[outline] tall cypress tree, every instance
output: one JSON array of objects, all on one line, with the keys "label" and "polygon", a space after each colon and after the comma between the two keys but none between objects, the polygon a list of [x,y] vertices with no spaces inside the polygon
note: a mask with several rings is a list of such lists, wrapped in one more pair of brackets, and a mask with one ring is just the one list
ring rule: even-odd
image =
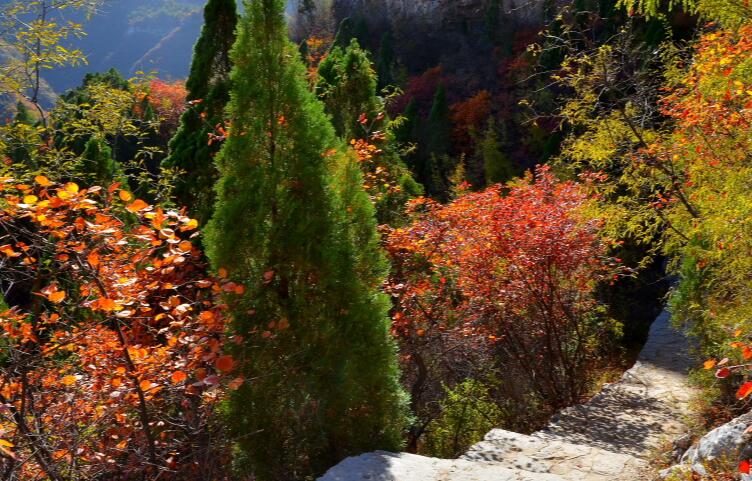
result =
[{"label": "tall cypress tree", "polygon": [[369,450],[399,448],[404,420],[405,397],[400,387],[394,344],[389,333],[388,300],[379,290],[387,266],[379,247],[372,205],[362,188],[360,169],[337,138],[321,104],[307,86],[306,71],[295,48],[287,38],[283,0],[247,0],[233,51],[232,93],[228,111],[233,128],[217,159],[220,175],[215,213],[206,228],[207,252],[215,268],[226,268],[231,279],[245,286],[245,293],[231,300],[232,332],[243,337],[234,354],[246,379],[250,380],[231,396],[228,407],[229,425],[236,435],[241,469],[267,481],[299,479],[318,474],[348,455]]},{"label": "tall cypress tree", "polygon": [[229,54],[234,42],[237,19],[236,0],[209,0],[204,9],[205,22],[199,39],[195,47],[190,74],[186,84],[188,94],[187,98],[191,105],[182,116],[180,128],[169,144],[170,154],[162,163],[164,167],[184,170],[175,187],[174,196],[178,203],[189,207],[191,214],[204,224],[211,215],[215,197],[213,188],[218,176],[214,162],[214,158],[219,149],[219,143],[209,142],[209,135],[215,133],[216,126],[223,123],[225,107],[229,99],[231,60]]},{"label": "tall cypress tree", "polygon": [[428,153],[438,156],[448,154],[451,146],[451,133],[452,127],[451,123],[449,106],[444,85],[440,84],[436,92],[426,125],[426,149]]}]

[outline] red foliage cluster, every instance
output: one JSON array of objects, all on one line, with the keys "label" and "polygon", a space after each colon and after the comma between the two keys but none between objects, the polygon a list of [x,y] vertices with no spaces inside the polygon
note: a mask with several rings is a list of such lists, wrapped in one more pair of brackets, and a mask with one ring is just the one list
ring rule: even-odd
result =
[{"label": "red foliage cluster", "polygon": [[438,88],[441,83],[447,84],[451,79],[446,78],[442,66],[440,65],[427,70],[420,75],[410,78],[406,87],[403,95],[399,97],[392,107],[397,112],[403,112],[412,99],[418,103],[422,115],[426,115],[430,109],[432,102]]},{"label": "red foliage cluster", "polygon": [[187,93],[184,81],[167,82],[157,79],[155,79],[150,82],[149,90],[147,98],[150,105],[159,118],[162,123],[169,132],[175,132],[179,125],[180,118],[187,107],[186,101]]},{"label": "red foliage cluster", "polygon": [[[176,211],[162,211],[114,186],[106,190],[96,187],[82,190],[75,184],[56,185],[39,175],[34,186],[19,184],[8,178],[2,179],[3,204],[0,210],[0,281],[13,308],[0,314],[0,330],[3,361],[0,370],[0,469],[15,479],[181,479],[220,479],[222,460],[211,414],[225,384],[235,388],[244,380],[231,378],[235,360],[223,354],[224,308],[215,302],[218,292],[243,292],[239,285],[207,278],[200,251],[188,239],[198,224]],[[33,292],[32,298],[18,301],[17,292]]]},{"label": "red foliage cluster", "polygon": [[505,192],[499,185],[481,192],[464,195],[446,206],[426,199],[418,199],[409,206],[416,222],[406,228],[394,230],[388,238],[387,247],[396,266],[390,289],[399,303],[393,318],[393,331],[408,344],[415,339],[439,336],[449,331],[478,341],[489,340],[505,359],[531,375],[533,388],[551,402],[572,403],[582,392],[586,376],[582,375],[593,355],[589,342],[596,336],[605,335],[606,330],[594,314],[596,303],[592,295],[597,282],[618,273],[616,262],[606,256],[606,247],[598,235],[600,222],[580,215],[590,200],[576,183],[559,181],[545,168],[539,168],[534,181],[530,176]]},{"label": "red foliage cluster", "polygon": [[451,107],[451,119],[454,127],[453,134],[453,145],[458,152],[467,155],[472,154],[477,136],[481,135],[486,122],[492,111],[491,93],[486,90],[482,90],[468,99],[461,102],[454,103]]}]

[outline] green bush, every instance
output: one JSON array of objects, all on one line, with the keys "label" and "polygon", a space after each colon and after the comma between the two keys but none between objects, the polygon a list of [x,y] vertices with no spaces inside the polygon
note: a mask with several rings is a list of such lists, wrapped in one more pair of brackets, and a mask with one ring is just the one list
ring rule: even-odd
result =
[{"label": "green bush", "polygon": [[468,379],[453,388],[445,387],[446,396],[440,403],[442,415],[430,423],[421,453],[431,456],[442,458],[455,458],[461,455],[472,445],[482,439],[488,431],[502,424],[503,412],[492,398],[489,386],[478,380]]}]

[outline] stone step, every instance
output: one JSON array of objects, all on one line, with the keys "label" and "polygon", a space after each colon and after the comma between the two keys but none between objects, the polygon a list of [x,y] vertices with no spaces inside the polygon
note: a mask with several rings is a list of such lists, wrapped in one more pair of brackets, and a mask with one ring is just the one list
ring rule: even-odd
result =
[{"label": "stone step", "polygon": [[646,467],[645,463],[627,454],[612,452],[588,445],[575,444],[560,440],[544,438],[533,435],[526,435],[495,428],[485,436],[484,440],[471,447],[469,451],[461,458],[470,461],[494,463],[512,469],[518,469],[531,472],[553,474],[567,481],[606,481],[638,478],[626,476],[628,473],[636,477]]},{"label": "stone step", "polygon": [[319,481],[477,481],[562,481],[569,480],[555,474],[535,472],[503,466],[499,464],[473,461],[462,459],[439,459],[404,453],[394,453],[377,451],[348,458],[327,472]]},{"label": "stone step", "polygon": [[684,416],[689,410],[688,405],[695,391],[688,385],[686,372],[690,363],[687,338],[671,327],[668,314],[663,312],[651,326],[649,338],[634,366],[623,374],[618,382],[606,385],[599,393],[585,403],[565,409],[553,417],[547,427],[530,435],[519,434],[499,429],[492,430],[460,459],[450,460],[432,458],[403,453],[376,452],[348,458],[325,474],[319,481],[615,481],[644,481],[650,479],[646,460],[672,438],[684,433],[686,426]]}]

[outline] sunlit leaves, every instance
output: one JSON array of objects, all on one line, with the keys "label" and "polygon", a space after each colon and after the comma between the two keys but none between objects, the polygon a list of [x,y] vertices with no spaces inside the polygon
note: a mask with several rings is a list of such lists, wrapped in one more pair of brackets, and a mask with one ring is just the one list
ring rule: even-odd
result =
[{"label": "sunlit leaves", "polygon": [[136,213],[148,208],[149,204],[140,199],[138,199],[133,202],[127,206],[127,210],[131,212]]},{"label": "sunlit leaves", "polygon": [[[61,455],[51,457],[60,470],[75,470],[82,479],[114,469],[141,479],[150,466],[161,465],[178,472],[173,456],[190,456],[190,445],[177,432],[160,433],[180,425],[168,417],[177,412],[198,419],[209,416],[223,388],[236,389],[240,382],[227,376],[236,366],[233,358],[223,353],[224,317],[222,306],[215,306],[215,297],[226,290],[237,292],[239,285],[206,277],[200,252],[188,238],[196,223],[178,211],[155,209],[120,189],[82,188],[73,182],[62,185],[38,177],[32,186],[10,182],[0,185],[0,227],[11,234],[0,248],[4,275],[27,276],[55,274],[35,294],[33,304],[6,311],[0,320],[5,349],[34,368],[19,369],[13,360],[0,367],[0,382],[8,406],[33,406],[45,431],[21,431],[13,420],[2,425],[4,436],[19,447],[12,452],[21,456],[25,476],[40,476],[41,468],[30,453],[41,446]],[[200,383],[189,383],[190,373],[204,372]],[[116,437],[103,419],[114,419],[118,425]],[[125,452],[132,458],[127,464],[113,462]],[[152,450],[148,440],[158,435],[170,440],[156,442]],[[34,308],[34,317],[22,311],[26,308]],[[22,370],[27,380],[22,384],[18,376]],[[70,445],[78,446],[75,452],[66,451]]]},{"label": "sunlit leaves", "polygon": [[50,301],[54,303],[59,303],[63,301],[66,297],[66,291],[58,290],[57,286],[49,286],[42,290],[42,294]]},{"label": "sunlit leaves", "polygon": [[[558,182],[546,168],[540,168],[535,179],[530,176],[505,192],[498,186],[463,196],[444,206],[423,198],[410,204],[415,221],[409,227],[392,231],[386,244],[396,266],[389,291],[399,303],[393,317],[393,331],[409,346],[438,342],[447,336],[464,337],[472,343],[494,343],[496,349],[508,349],[508,358],[520,362],[520,369],[534,378],[547,376],[560,379],[561,386],[540,389],[543,396],[553,400],[568,395],[574,403],[579,395],[576,379],[588,368],[585,360],[595,355],[588,337],[595,339],[606,334],[609,325],[592,323],[598,307],[593,295],[596,280],[610,280],[621,272],[616,261],[606,256],[606,245],[599,236],[600,221],[582,215],[590,200],[581,187],[571,182]],[[578,354],[575,365],[569,355],[565,351]],[[559,366],[570,365],[568,376]],[[556,338],[547,337],[555,331]]]},{"label": "sunlit leaves", "polygon": [[739,399],[743,399],[747,397],[748,395],[752,393],[752,382],[746,382],[739,388],[735,396]]}]

